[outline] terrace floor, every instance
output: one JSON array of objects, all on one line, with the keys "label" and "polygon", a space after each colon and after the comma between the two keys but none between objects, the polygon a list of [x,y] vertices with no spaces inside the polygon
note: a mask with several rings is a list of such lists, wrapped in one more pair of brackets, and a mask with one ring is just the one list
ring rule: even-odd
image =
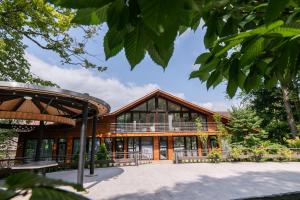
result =
[{"label": "terrace floor", "polygon": [[[206,163],[192,164],[152,164],[128,167],[123,167],[101,168],[95,170],[97,176],[91,177],[84,177],[85,181],[84,185],[87,189],[87,193],[82,194],[92,199],[135,200],[139,199],[148,200],[164,199],[165,200],[173,199],[178,200],[194,200],[199,199],[203,200],[220,199],[224,200],[228,199],[275,194],[296,191],[300,191],[300,163],[281,163],[267,162],[265,163],[228,163],[210,164]],[[64,171],[46,174],[49,177],[58,178],[74,182],[76,181],[76,171]],[[86,174],[89,174],[87,169]]]}]

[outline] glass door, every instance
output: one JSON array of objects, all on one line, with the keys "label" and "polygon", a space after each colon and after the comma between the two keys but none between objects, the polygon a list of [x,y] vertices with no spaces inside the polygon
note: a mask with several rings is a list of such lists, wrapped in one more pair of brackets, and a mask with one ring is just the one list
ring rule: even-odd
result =
[{"label": "glass door", "polygon": [[142,159],[153,159],[153,144],[152,137],[141,137],[141,147]]},{"label": "glass door", "polygon": [[59,139],[58,144],[57,159],[58,162],[63,162],[65,161],[66,149],[66,140],[64,139]]},{"label": "glass door", "polygon": [[167,137],[159,137],[159,141],[160,155],[160,160],[166,160],[167,158]]},{"label": "glass door", "polygon": [[115,146],[116,158],[124,158],[124,142],[123,138],[115,138]]}]

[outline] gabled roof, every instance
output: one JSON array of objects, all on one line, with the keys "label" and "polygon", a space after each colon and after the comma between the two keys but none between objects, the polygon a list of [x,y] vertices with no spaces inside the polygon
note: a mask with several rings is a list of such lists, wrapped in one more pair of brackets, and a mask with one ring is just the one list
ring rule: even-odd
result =
[{"label": "gabled roof", "polygon": [[[131,109],[142,103],[151,98],[156,96],[160,96],[177,103],[187,107],[193,110],[210,115],[213,115],[218,113],[205,108],[193,103],[186,100],[173,95],[169,93],[159,89],[157,89],[136,100],[120,108],[113,112],[108,114],[109,115],[117,115],[123,112]],[[221,114],[222,118],[227,119],[229,119],[229,117]]]}]

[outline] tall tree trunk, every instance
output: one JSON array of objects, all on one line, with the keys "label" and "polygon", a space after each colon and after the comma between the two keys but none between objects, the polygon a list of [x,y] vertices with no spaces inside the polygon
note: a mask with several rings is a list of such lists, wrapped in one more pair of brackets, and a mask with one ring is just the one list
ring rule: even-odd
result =
[{"label": "tall tree trunk", "polygon": [[283,97],[284,106],[287,114],[287,118],[290,129],[293,137],[295,137],[298,132],[296,124],[294,118],[293,114],[289,100],[289,96],[288,98],[289,92],[288,87],[284,86],[286,85],[281,85],[281,86]]}]

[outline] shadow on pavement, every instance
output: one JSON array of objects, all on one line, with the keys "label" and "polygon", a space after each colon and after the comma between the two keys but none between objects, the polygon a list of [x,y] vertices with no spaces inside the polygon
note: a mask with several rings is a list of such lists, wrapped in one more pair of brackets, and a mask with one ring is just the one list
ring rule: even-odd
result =
[{"label": "shadow on pavement", "polygon": [[300,191],[300,172],[281,171],[263,172],[251,172],[239,173],[238,175],[222,178],[216,178],[203,175],[198,177],[197,181],[185,183],[178,183],[173,187],[163,187],[153,193],[145,193],[141,191],[137,193],[127,194],[116,196],[108,199],[117,200],[152,200],[156,199],[173,200],[195,200],[199,199],[204,200],[218,200],[235,199],[258,196],[262,196],[295,191]]}]

